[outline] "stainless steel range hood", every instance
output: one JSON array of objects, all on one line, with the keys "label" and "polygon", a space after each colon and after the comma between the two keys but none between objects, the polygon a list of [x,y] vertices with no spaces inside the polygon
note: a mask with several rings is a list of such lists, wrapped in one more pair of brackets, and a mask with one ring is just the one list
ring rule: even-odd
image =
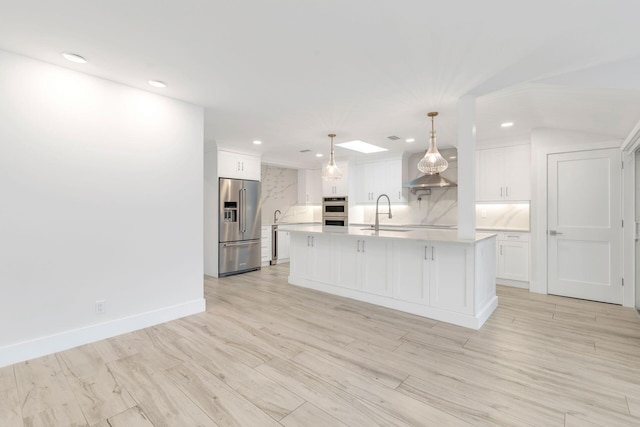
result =
[{"label": "stainless steel range hood", "polygon": [[[446,148],[439,151],[448,162],[449,166],[443,173],[443,175],[437,174],[430,175],[426,174],[420,176],[404,184],[403,187],[410,188],[413,194],[420,190],[425,190],[429,193],[432,188],[440,188],[457,187],[457,183],[452,180],[457,180],[457,170],[458,166],[457,157],[457,148]],[[411,171],[417,172],[417,165],[424,153],[415,153],[410,157],[409,167]]]},{"label": "stainless steel range hood", "polygon": [[457,187],[456,183],[438,174],[430,175],[426,174],[404,184],[403,187],[411,189],[411,192],[415,194],[417,190],[424,189],[438,188],[451,187]]}]

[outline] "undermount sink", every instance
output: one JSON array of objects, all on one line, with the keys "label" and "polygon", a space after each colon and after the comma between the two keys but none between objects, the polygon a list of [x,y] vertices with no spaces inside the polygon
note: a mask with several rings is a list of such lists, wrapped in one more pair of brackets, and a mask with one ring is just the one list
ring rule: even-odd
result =
[{"label": "undermount sink", "polygon": [[[400,232],[407,232],[412,230],[406,229],[386,228],[379,228],[378,232],[379,231],[383,231]],[[361,230],[366,231],[377,231],[372,227],[368,228],[361,228]]]}]

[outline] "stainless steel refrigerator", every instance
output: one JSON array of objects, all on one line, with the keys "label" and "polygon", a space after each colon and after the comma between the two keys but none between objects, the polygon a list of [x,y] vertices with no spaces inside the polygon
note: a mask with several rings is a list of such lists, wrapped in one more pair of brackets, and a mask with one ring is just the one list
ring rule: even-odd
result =
[{"label": "stainless steel refrigerator", "polygon": [[260,269],[261,261],[261,220],[260,181],[219,178],[219,277]]}]

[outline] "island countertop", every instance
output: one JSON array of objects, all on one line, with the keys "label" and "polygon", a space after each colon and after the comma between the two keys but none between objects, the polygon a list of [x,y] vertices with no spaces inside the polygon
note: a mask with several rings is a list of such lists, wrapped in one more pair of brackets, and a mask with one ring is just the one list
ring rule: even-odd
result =
[{"label": "island countertop", "polygon": [[441,229],[410,228],[388,227],[388,228],[381,224],[379,232],[369,227],[357,226],[342,227],[338,226],[304,225],[294,225],[280,224],[278,230],[283,231],[317,234],[325,234],[360,237],[377,237],[389,239],[414,240],[418,240],[453,243],[475,243],[496,236],[496,233],[476,233],[475,239],[462,239],[458,238],[457,230]]}]

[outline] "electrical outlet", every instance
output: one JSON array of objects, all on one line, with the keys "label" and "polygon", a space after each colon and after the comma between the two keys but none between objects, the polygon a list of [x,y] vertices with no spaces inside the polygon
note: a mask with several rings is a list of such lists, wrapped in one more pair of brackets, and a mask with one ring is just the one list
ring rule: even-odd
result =
[{"label": "electrical outlet", "polygon": [[105,314],[106,310],[106,300],[97,300],[95,303],[95,314]]},{"label": "electrical outlet", "polygon": [[481,210],[481,217],[483,218],[487,218],[488,214],[486,209],[482,209],[484,210]]}]

